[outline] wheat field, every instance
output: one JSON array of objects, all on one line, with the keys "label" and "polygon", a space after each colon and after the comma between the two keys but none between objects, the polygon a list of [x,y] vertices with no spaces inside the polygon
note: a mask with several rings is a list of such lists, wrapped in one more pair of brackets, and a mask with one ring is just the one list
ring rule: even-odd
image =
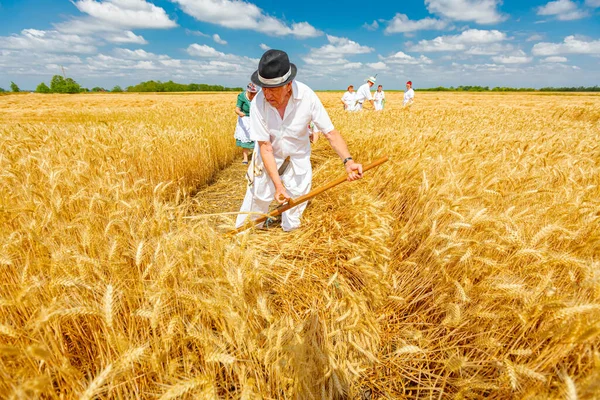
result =
[{"label": "wheat field", "polygon": [[[417,102],[409,111],[400,108],[402,93],[389,93],[385,111],[347,114],[340,108],[339,93],[319,93],[335,125],[346,138],[354,158],[365,163],[387,153],[391,161],[366,174],[362,181],[342,184],[309,203],[301,229],[286,234],[279,229],[253,230],[234,238],[223,234],[231,228],[245,191],[244,168],[233,140],[235,93],[178,95],[124,94],[2,96],[0,104],[0,399],[31,399],[600,399],[600,95],[417,93]],[[323,138],[313,148],[314,188],[340,175],[344,168]]]}]

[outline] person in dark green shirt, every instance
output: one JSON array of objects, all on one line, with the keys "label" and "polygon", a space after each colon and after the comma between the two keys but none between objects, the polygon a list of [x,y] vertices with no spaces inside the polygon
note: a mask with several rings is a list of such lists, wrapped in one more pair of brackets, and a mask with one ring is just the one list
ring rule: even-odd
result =
[{"label": "person in dark green shirt", "polygon": [[249,119],[251,102],[258,91],[257,87],[251,82],[247,87],[246,91],[239,94],[237,100],[235,111],[238,116],[238,120],[234,136],[237,146],[242,148],[243,152],[243,164],[248,164],[248,157],[249,153],[254,147],[254,142],[250,138],[250,128]]}]

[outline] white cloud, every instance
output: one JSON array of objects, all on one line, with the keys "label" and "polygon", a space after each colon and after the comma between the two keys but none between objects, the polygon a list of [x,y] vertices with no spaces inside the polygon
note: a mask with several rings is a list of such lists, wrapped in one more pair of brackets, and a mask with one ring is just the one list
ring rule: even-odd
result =
[{"label": "white cloud", "polygon": [[142,49],[133,50],[122,48],[118,48],[114,50],[115,55],[125,59],[136,60],[148,60],[160,58],[156,54],[146,51]]},{"label": "white cloud", "polygon": [[263,43],[262,42],[259,46],[262,50],[266,51],[272,48],[269,47],[269,46]]},{"label": "white cloud", "polygon": [[370,31],[375,31],[379,28],[379,24],[375,19],[371,24],[367,23],[363,24],[363,28],[364,28]]},{"label": "white cloud", "polygon": [[211,36],[200,31],[195,30],[191,30],[186,28],[185,31],[186,35],[192,36],[209,37]]},{"label": "white cloud", "polygon": [[227,45],[228,42],[222,39],[221,38],[218,34],[214,34],[212,37],[214,41],[218,44],[225,45]]},{"label": "white cloud", "polygon": [[398,13],[394,17],[389,23],[385,30],[385,33],[406,33],[421,30],[442,30],[448,25],[447,22],[433,18],[426,18],[419,20],[409,20],[408,16],[404,14]]},{"label": "white cloud", "polygon": [[317,65],[328,65],[335,64],[342,65],[349,62],[343,57],[354,55],[370,53],[374,50],[367,46],[360,45],[360,44],[347,38],[338,37],[330,35],[327,35],[327,39],[329,43],[319,48],[311,49],[310,53],[302,59],[308,64]]},{"label": "white cloud", "polygon": [[383,70],[387,69],[387,65],[383,62],[379,61],[381,62],[372,63],[368,63],[366,64],[367,66],[368,67],[375,70]]},{"label": "white cloud", "polygon": [[526,40],[527,42],[534,41],[538,41],[543,39],[543,36],[539,34],[532,34],[534,35],[530,35]]},{"label": "white cloud", "polygon": [[[165,10],[143,0],[107,0],[103,1],[87,0],[79,0],[72,2],[76,7],[88,16],[72,18],[67,21],[53,24],[57,31],[64,33],[90,36],[103,39],[109,42],[123,44],[148,44],[143,37],[132,32],[132,29],[163,29],[175,27],[178,25],[168,17]],[[188,34],[193,31],[185,30]]]},{"label": "white cloud", "polygon": [[364,65],[360,62],[351,62],[343,65],[343,68],[347,70],[350,69],[356,69],[364,67],[362,66]]},{"label": "white cloud", "polygon": [[429,52],[448,51],[465,51],[477,46],[486,45],[502,42],[507,39],[506,34],[497,30],[487,30],[469,29],[457,35],[447,36],[439,36],[432,40],[421,40],[415,45],[409,47],[411,51]]},{"label": "white cloud", "polygon": [[585,5],[589,7],[594,8],[600,7],[600,0],[586,0],[585,3]]},{"label": "white cloud", "polygon": [[492,60],[497,63],[506,64],[523,64],[532,62],[532,57],[528,57],[522,50],[519,50],[514,53],[510,55],[505,55],[492,57]]},{"label": "white cloud", "polygon": [[[340,79],[349,80],[353,79],[352,74],[356,74],[358,69],[366,67],[363,63],[348,60],[347,57],[371,53],[373,49],[346,38],[327,35],[327,39],[329,43],[318,48],[312,48],[308,54],[301,57],[305,64],[301,69],[303,78],[318,79],[324,79],[330,82]],[[374,61],[375,68],[384,66]],[[342,84],[347,86],[347,83]]]},{"label": "white cloud", "polygon": [[[206,45],[192,44],[186,50],[188,54],[195,57],[199,57],[203,59],[215,60],[215,62],[237,63],[255,69],[258,64],[259,60],[248,57],[235,55],[236,54],[226,54]],[[214,62],[213,65],[217,65]]]},{"label": "white cloud", "polygon": [[541,42],[534,45],[532,49],[532,53],[537,56],[550,56],[564,54],[581,54],[600,55],[600,40],[591,40],[587,41],[583,39],[578,39],[572,35],[566,37],[562,43],[557,43]]},{"label": "white cloud", "polygon": [[427,57],[422,55],[418,58],[409,55],[401,51],[398,52],[387,57],[378,57],[383,61],[384,61],[388,64],[392,64],[399,65],[397,64],[410,65],[422,65],[433,64],[432,60]]},{"label": "white cloud", "polygon": [[149,44],[143,37],[139,35],[135,35],[132,31],[124,31],[122,32],[112,33],[108,33],[103,36],[105,40],[113,43],[126,44]]},{"label": "white cloud", "polygon": [[500,0],[424,0],[429,12],[442,16],[455,21],[472,21],[481,24],[494,24],[505,20],[508,18],[496,9],[503,2]]},{"label": "white cloud", "polygon": [[589,15],[586,11],[579,10],[577,4],[569,0],[557,0],[555,1],[549,1],[546,5],[538,7],[537,11],[537,15],[548,16],[555,16],[559,20],[564,21],[581,19]]},{"label": "white cloud", "polygon": [[298,23],[293,23],[291,27],[291,34],[299,38],[309,38],[321,36],[323,33],[315,28],[307,22],[302,22]]},{"label": "white cloud", "polygon": [[40,51],[50,53],[92,53],[96,51],[93,39],[86,37],[73,34],[67,34],[52,30],[48,31],[32,29],[25,29],[20,32],[22,33],[9,36],[0,37],[0,49],[29,50]]},{"label": "white cloud", "polygon": [[57,31],[65,34],[69,34],[92,37],[114,43],[147,44],[147,42],[141,35],[136,35],[131,31],[122,28],[91,17],[86,17],[82,18],[74,18],[64,22],[53,24]]},{"label": "white cloud", "polygon": [[200,21],[211,23],[234,29],[248,29],[274,36],[284,36],[291,35],[300,38],[316,37],[322,35],[322,32],[317,30],[307,22],[294,23],[290,25],[281,20],[264,13],[262,9],[251,3],[239,0],[170,0],[180,5],[183,11]]},{"label": "white cloud", "polygon": [[496,55],[500,53],[510,52],[514,49],[513,45],[509,44],[497,43],[493,43],[485,45],[479,46],[474,46],[465,51],[464,54],[469,55],[474,55],[478,56],[483,55]]},{"label": "white cloud", "polygon": [[209,58],[221,58],[227,56],[223,53],[218,51],[212,47],[206,45],[192,44],[186,50],[189,55],[198,57]]},{"label": "white cloud", "polygon": [[561,63],[566,62],[569,60],[565,57],[561,56],[549,56],[551,57],[547,57],[541,61],[545,63]]},{"label": "white cloud", "polygon": [[107,0],[103,1],[89,0],[78,0],[73,3],[80,11],[89,15],[96,19],[106,22],[109,26],[116,26],[124,28],[171,28],[178,25],[169,18],[164,9],[156,6],[143,0]]}]

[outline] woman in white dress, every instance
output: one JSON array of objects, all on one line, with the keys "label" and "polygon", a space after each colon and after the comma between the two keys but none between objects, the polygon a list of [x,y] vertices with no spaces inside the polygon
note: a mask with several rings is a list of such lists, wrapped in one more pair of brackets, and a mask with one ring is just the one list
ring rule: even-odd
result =
[{"label": "woman in white dress", "polygon": [[375,111],[379,111],[383,110],[385,102],[385,94],[383,90],[382,89],[382,85],[379,85],[377,90],[374,94],[373,96],[374,100],[374,107]]}]

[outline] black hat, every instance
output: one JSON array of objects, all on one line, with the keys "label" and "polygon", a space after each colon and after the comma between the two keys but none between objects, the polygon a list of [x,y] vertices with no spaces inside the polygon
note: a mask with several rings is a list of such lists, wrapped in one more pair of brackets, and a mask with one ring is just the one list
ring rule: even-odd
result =
[{"label": "black hat", "polygon": [[264,88],[271,88],[283,86],[292,81],[295,77],[297,73],[297,69],[295,65],[290,63],[288,56],[284,51],[271,49],[265,52],[261,58],[259,63],[258,70],[253,73],[250,80],[255,84]]}]

